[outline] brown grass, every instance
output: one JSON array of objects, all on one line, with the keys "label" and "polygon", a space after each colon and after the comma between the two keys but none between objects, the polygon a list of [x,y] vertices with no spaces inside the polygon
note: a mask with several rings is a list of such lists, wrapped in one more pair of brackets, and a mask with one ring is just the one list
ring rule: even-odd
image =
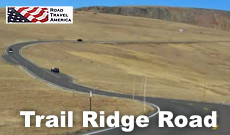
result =
[{"label": "brown grass", "polygon": [[[85,110],[89,110],[89,99],[87,94],[81,94],[77,92],[73,92],[61,91],[60,89],[56,88],[49,87],[43,83],[31,78],[26,74],[20,70],[16,67],[12,66],[1,67],[1,74],[0,81],[1,89],[0,100],[1,98],[0,110],[2,110],[0,114],[1,121],[0,124],[0,134],[39,134],[57,134],[68,132],[73,132],[77,131],[82,130],[82,112]],[[40,128],[34,128],[34,123],[32,128],[23,129],[24,121],[23,117],[18,116],[21,110],[35,110],[39,114],[43,114],[47,115],[54,114],[58,116],[60,115],[60,111],[64,110],[67,111],[74,111],[75,121],[74,128],[59,128],[49,129],[44,127]],[[113,111],[118,110],[123,114],[129,114],[129,111],[135,112],[133,114],[137,115],[143,113],[143,109],[139,109],[144,107],[139,103],[120,99],[103,97],[101,96],[93,96],[93,110],[99,112],[97,111],[103,110],[108,113],[112,113]],[[15,75],[10,76],[9,72]],[[127,106],[130,108],[127,111]],[[150,109],[148,106],[148,112]]]},{"label": "brown grass", "polygon": [[[115,92],[133,94],[135,89],[135,95],[143,95],[143,81],[145,74],[147,77],[147,96],[172,98],[201,101],[205,101],[221,103],[230,103],[229,79],[229,68],[228,70],[230,56],[227,51],[230,47],[227,43],[213,43],[191,44],[187,45],[183,44],[164,44],[159,45],[155,44],[130,44],[116,45],[85,44],[61,43],[57,43],[53,44],[42,44],[27,48],[23,51],[25,56],[43,67],[48,68],[55,66],[59,67],[61,71],[72,76],[80,84],[88,85]],[[49,53],[45,52],[50,49]]]},{"label": "brown grass", "polygon": [[[0,94],[0,110],[2,110],[0,114],[0,134],[4,135],[23,134],[21,135],[28,134],[38,135],[43,134],[59,134],[67,132],[74,132],[82,130],[87,130],[82,128],[82,112],[89,109],[89,99],[88,94],[83,94],[76,92],[72,92],[64,91],[59,88],[56,88],[48,86],[44,83],[27,75],[27,74],[15,66],[9,65],[2,61],[0,61],[1,66],[0,67],[0,87],[1,85]],[[60,116],[60,111],[74,111],[75,120],[74,128],[51,128],[51,129],[43,127],[41,128],[35,128],[33,123],[32,128],[24,128],[24,118],[18,114],[23,110],[35,110],[39,114],[51,115],[52,114]],[[102,110],[111,115],[114,111],[119,110],[122,115],[127,114],[131,114],[138,115],[144,113],[143,106],[141,103],[135,102],[128,100],[114,98],[110,98],[101,96],[93,96],[93,110],[98,112]],[[153,109],[148,106],[147,107],[147,113]]]},{"label": "brown grass", "polygon": [[[70,73],[79,83],[95,86],[109,90],[125,93],[132,93],[135,84],[135,94],[141,95],[144,93],[140,89],[144,74],[148,76],[148,82],[147,94],[151,96],[177,98],[193,100],[203,100],[203,91],[207,89],[207,95],[206,100],[213,102],[229,102],[228,65],[228,44],[220,44],[215,44],[175,45],[138,45],[96,45],[86,44],[82,45],[68,44],[56,44],[55,48],[50,49],[53,45],[49,44],[31,47],[25,50],[24,54],[35,62],[44,67],[58,66],[65,73]],[[73,25],[5,25],[5,10],[1,8],[0,15],[0,50],[2,55],[7,45],[17,42],[36,40],[58,40],[56,39],[71,40],[82,38],[83,40],[126,41],[194,41],[206,40],[210,41],[223,40],[229,40],[230,33],[221,31],[177,23],[134,17],[130,17],[80,12],[74,15],[75,20]],[[0,116],[1,122],[0,130],[1,134],[54,134],[79,130],[81,126],[76,126],[76,129],[60,129],[32,128],[26,129],[22,127],[22,119],[19,115],[19,110],[28,109],[32,109],[37,110],[39,114],[48,113],[58,114],[61,110],[73,110],[78,113],[85,109],[88,109],[88,105],[83,103],[87,103],[88,99],[87,95],[76,93],[74,98],[72,93],[61,91],[45,85],[37,80],[33,79],[17,68],[1,61],[0,66],[1,99],[0,109],[3,110]],[[130,102],[126,100],[122,100],[99,97],[95,97],[95,109],[108,110],[112,111],[117,110],[135,112],[135,114],[143,113],[141,104]],[[179,32],[180,27],[184,29],[184,33]],[[100,106],[101,101],[106,105]]]},{"label": "brown grass", "polygon": [[[73,92],[64,91],[59,88],[51,87],[40,81],[31,77],[17,67],[12,65],[10,65],[1,59],[0,64],[0,111],[0,134],[5,135],[12,135],[16,134],[18,135],[31,134],[35,135],[46,134],[59,134],[69,132],[74,132],[87,129],[82,129],[82,117],[81,115],[83,110],[88,110],[89,103],[88,94],[75,93],[73,97]],[[0,9],[0,54],[4,54],[4,51],[8,45],[18,42],[37,40],[42,40],[73,39],[79,37],[86,38],[80,32],[81,26],[75,24],[73,25],[5,25],[5,9]],[[60,111],[65,110],[73,110],[76,118],[74,128],[57,128],[49,129],[44,127],[40,128],[23,128],[23,117],[19,117],[20,110],[36,110],[38,114],[52,114],[59,115]],[[128,100],[98,96],[93,96],[93,110],[97,111],[104,110],[108,114],[112,114],[115,110],[119,110],[123,114],[131,114],[137,115],[145,113],[143,109],[143,105],[140,103]],[[148,105],[147,110],[148,111],[153,110]]]}]

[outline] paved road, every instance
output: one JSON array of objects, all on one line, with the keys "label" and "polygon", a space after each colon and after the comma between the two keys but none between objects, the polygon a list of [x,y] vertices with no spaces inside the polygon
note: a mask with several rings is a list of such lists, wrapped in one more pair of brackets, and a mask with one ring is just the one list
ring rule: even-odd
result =
[{"label": "paved road", "polygon": [[[142,129],[140,128],[135,128],[135,130],[128,134],[137,135],[230,135],[230,106],[225,105],[204,103],[185,101],[179,100],[163,99],[159,98],[147,97],[146,100],[149,104],[154,104],[158,106],[162,111],[170,111],[174,113],[174,115],[183,115],[188,116],[197,114],[203,116],[211,113],[211,111],[218,111],[218,123],[219,127],[216,131],[210,128],[201,128],[193,129],[188,127],[184,128],[158,128],[158,114],[150,118],[150,125],[146,128]],[[75,90],[81,92],[88,93],[92,91],[96,94],[112,97],[115,97],[131,99],[132,97],[131,95],[127,95],[123,94],[108,92],[100,90],[93,90],[89,88],[76,84],[72,82],[71,78],[66,75],[62,74],[56,74],[49,72],[49,70],[41,68],[23,57],[20,53],[20,51],[23,47],[31,45],[38,43],[57,42],[62,42],[60,41],[35,41],[33,42],[28,42],[18,43],[10,46],[14,51],[14,53],[7,53],[8,48],[3,58],[10,63],[19,65],[34,76],[54,85],[56,85],[68,89]],[[86,134],[111,135],[122,135],[127,133],[122,132],[120,128],[115,128],[113,129],[107,129],[102,132],[101,130],[89,132]],[[198,43],[196,42],[174,42],[179,44],[182,43]],[[136,97],[137,100],[143,101],[143,97]],[[120,44],[131,43],[135,43],[133,42],[119,42]],[[113,44],[114,42],[96,42],[99,43],[109,43]],[[153,116],[157,112],[152,112],[154,113],[148,114]],[[215,42],[229,42],[227,41],[212,41]],[[156,42],[162,44],[167,42]],[[155,41],[150,43],[156,43]],[[208,41],[202,41],[205,42],[210,42]],[[67,42],[72,42],[71,40]]]}]

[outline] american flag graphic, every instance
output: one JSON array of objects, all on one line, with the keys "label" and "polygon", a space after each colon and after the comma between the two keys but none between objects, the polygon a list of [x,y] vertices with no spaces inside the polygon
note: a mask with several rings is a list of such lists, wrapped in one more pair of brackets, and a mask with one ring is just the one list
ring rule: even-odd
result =
[{"label": "american flag graphic", "polygon": [[48,8],[34,7],[8,7],[7,12],[7,22],[10,23],[43,23],[48,22],[49,18]]}]

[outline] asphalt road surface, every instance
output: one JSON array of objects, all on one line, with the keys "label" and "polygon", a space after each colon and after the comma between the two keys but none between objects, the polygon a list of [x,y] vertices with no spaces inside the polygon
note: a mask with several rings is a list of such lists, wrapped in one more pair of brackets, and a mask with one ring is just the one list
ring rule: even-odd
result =
[{"label": "asphalt road surface", "polygon": [[[146,128],[140,128],[136,127],[133,132],[129,133],[125,133],[119,128],[114,128],[92,131],[84,133],[71,133],[74,134],[83,134],[114,135],[122,135],[126,134],[137,135],[230,135],[230,106],[226,105],[205,103],[187,101],[167,99],[155,98],[151,97],[147,97],[146,102],[152,106],[157,105],[161,111],[169,111],[173,112],[175,116],[178,115],[183,115],[187,116],[196,115],[204,116],[209,114],[210,116],[212,110],[218,112],[218,129],[206,128],[196,128],[194,129],[189,127],[181,128],[167,128],[169,127],[161,128],[158,127],[158,117],[157,113],[158,109],[154,109],[157,111],[149,114],[150,118],[150,125]],[[103,95],[105,96],[123,98],[132,99],[132,96],[130,95],[108,92],[100,90],[88,88],[77,84],[73,83],[70,77],[61,73],[59,74],[52,73],[48,70],[42,68],[30,61],[26,59],[22,56],[20,52],[23,47],[31,45],[38,43],[57,42],[65,42],[63,41],[36,41],[32,42],[27,42],[19,43],[12,45],[7,49],[5,55],[2,57],[11,64],[15,64],[24,68],[28,72],[34,76],[45,81],[54,85],[56,85],[65,89],[73,90],[86,93],[93,91],[93,94]],[[135,97],[136,100],[143,101],[143,97]],[[110,43],[112,44],[117,42],[92,42],[93,43]],[[183,43],[197,43],[195,42],[173,42],[178,44]],[[8,53],[9,48],[12,48],[14,52],[12,53]],[[118,42],[116,43],[124,44],[129,42]],[[165,42],[155,42],[161,44],[167,43]],[[217,42],[229,42],[227,41],[214,41]],[[73,41],[64,41],[67,42],[75,42]],[[134,43],[133,41],[128,43]],[[148,42],[151,43],[156,43],[154,42]]]}]

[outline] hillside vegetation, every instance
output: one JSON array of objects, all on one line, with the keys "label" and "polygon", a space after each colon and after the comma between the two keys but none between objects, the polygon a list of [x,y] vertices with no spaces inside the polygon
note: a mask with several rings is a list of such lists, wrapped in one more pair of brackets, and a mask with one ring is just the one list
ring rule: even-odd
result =
[{"label": "hillside vegetation", "polygon": [[[24,56],[33,61],[39,65],[48,69],[53,66],[59,67],[62,72],[67,74],[74,78],[76,82],[81,84],[95,87],[109,91],[139,95],[143,95],[143,80],[145,75],[147,78],[147,86],[146,93],[148,96],[157,97],[181,99],[222,103],[230,103],[230,85],[229,81],[230,77],[229,62],[230,57],[229,54],[230,47],[228,42],[217,42],[220,41],[228,41],[230,34],[229,32],[190,25],[146,18],[114,15],[80,11],[76,15],[77,19],[75,23],[76,29],[76,33],[81,34],[85,42],[79,44],[71,43],[54,43],[37,45],[26,48],[23,52]],[[145,41],[150,41],[154,42],[159,41],[165,42],[172,41],[184,41],[181,43],[145,43]],[[94,41],[114,41],[111,43],[103,44],[91,42]],[[198,43],[182,43],[188,41],[195,41]],[[184,32],[179,32],[179,29],[184,29]],[[126,40],[126,44],[121,42]],[[85,41],[92,41],[88,43]],[[129,43],[131,41],[134,43]]]},{"label": "hillside vegetation", "polygon": [[226,11],[215,10],[205,9],[187,8],[167,7],[146,6],[136,6],[132,7],[89,7],[77,9],[77,10],[90,11],[102,13],[117,14],[117,15],[134,16],[143,17],[157,19],[169,21],[176,22],[191,24],[201,26],[218,29],[230,31],[230,12]]},{"label": "hillside vegetation", "polygon": [[[89,128],[82,128],[82,112],[89,109],[89,94],[84,94],[77,92],[68,91],[48,85],[40,80],[36,79],[25,72],[19,66],[11,65],[0,58],[0,131],[0,135],[53,135],[77,132],[84,130],[89,130]],[[57,40],[64,39],[87,38],[93,38],[88,36],[88,34],[84,34],[84,30],[88,26],[81,25],[75,20],[76,24],[72,25],[27,25],[19,24],[7,25],[5,18],[5,9],[0,9],[0,54],[4,55],[7,46],[16,43],[21,42],[41,40]],[[44,125],[44,121],[41,128],[36,128],[34,118],[32,121],[32,128],[24,128],[24,118],[19,115],[22,110],[35,110],[37,114],[54,115],[60,116],[60,111],[74,111],[74,128],[46,128]],[[97,112],[103,110],[108,114],[111,114],[118,110],[123,114],[130,114],[139,115],[145,113],[143,106],[141,103],[129,100],[93,95],[93,110]],[[147,106],[146,112],[152,111],[151,107]],[[73,18],[78,18],[76,14]],[[48,53],[48,50],[44,51]]]}]

